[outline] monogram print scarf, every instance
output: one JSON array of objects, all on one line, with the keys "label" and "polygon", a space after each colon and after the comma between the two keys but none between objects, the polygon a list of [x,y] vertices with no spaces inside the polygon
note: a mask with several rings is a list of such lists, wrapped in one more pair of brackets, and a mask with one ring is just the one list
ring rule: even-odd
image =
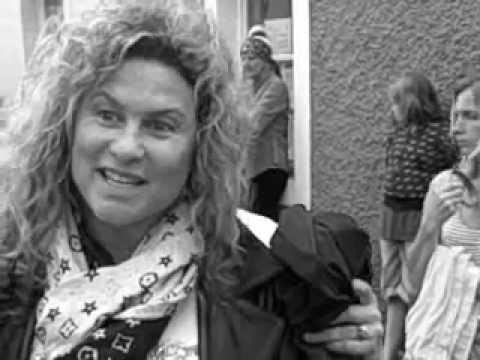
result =
[{"label": "monogram print scarf", "polygon": [[[143,329],[151,334],[160,328],[181,337],[181,332],[170,331],[168,323],[178,326],[179,319],[184,319],[196,334],[196,314],[190,305],[197,277],[197,265],[194,259],[201,254],[203,248],[189,220],[187,204],[181,204],[165,216],[144,237],[130,259],[112,266],[92,267],[88,265],[74,217],[68,214],[64,223],[57,228],[55,238],[48,254],[49,260],[47,265],[48,287],[37,308],[37,321],[31,359],[53,359],[57,358],[86,360],[107,359],[128,359],[137,358],[130,352],[142,346],[136,344],[135,329]],[[181,338],[175,343],[182,343]],[[162,323],[161,319],[169,319]]]}]

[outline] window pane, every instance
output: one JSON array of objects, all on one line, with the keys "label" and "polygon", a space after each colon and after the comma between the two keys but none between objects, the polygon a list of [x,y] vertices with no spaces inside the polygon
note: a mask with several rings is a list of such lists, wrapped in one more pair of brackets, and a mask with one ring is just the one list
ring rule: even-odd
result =
[{"label": "window pane", "polygon": [[292,37],[291,4],[291,0],[247,0],[247,9],[248,17],[247,22],[248,28],[256,24],[264,24],[271,40],[273,45],[274,53],[284,55],[292,53]]},{"label": "window pane", "polygon": [[63,15],[63,1],[61,0],[44,0],[44,8],[45,18],[47,18],[51,16],[57,16],[62,17]]},{"label": "window pane", "polygon": [[247,0],[248,22],[248,28],[256,24],[263,24],[265,19],[286,18],[291,18],[291,0]]}]

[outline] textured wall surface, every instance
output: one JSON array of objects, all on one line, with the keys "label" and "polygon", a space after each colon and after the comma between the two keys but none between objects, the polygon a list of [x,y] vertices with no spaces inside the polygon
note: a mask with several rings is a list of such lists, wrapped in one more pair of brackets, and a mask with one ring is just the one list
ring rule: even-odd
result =
[{"label": "textured wall surface", "polygon": [[312,112],[312,187],[313,207],[340,211],[353,215],[370,234],[375,244],[373,262],[378,275],[378,249],[375,243],[379,235],[379,206],[382,200],[381,189],[383,166],[383,153],[382,142],[388,120],[389,108],[386,92],[387,85],[404,71],[414,69],[422,71],[430,78],[438,90],[446,112],[452,84],[462,75],[480,68],[480,0],[311,0]]}]

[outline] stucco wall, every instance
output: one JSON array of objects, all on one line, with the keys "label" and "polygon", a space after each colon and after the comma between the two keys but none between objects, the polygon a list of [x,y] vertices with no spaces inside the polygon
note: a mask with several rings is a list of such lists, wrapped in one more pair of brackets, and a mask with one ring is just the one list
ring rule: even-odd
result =
[{"label": "stucco wall", "polygon": [[[389,82],[406,70],[413,69],[424,71],[438,89],[446,112],[452,83],[471,68],[480,70],[480,1],[474,0],[311,0],[311,4],[312,120],[312,200],[314,208],[326,208],[345,212],[352,215],[369,231],[374,242],[379,238],[379,206],[381,202],[381,183],[383,167],[383,154],[382,141],[389,108],[385,90]],[[378,250],[376,245],[373,260],[378,275]]]},{"label": "stucco wall", "polygon": [[[21,9],[19,1],[0,1],[0,48],[2,51],[2,55],[0,58],[0,98],[8,99],[14,94],[17,84],[24,70],[23,42],[23,38],[21,22]],[[3,117],[1,113],[0,117]]]}]

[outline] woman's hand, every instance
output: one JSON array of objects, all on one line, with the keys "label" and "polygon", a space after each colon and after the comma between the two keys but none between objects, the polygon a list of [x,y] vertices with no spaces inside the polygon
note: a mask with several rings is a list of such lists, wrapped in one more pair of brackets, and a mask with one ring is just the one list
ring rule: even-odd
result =
[{"label": "woman's hand", "polygon": [[421,225],[424,227],[433,231],[438,230],[448,218],[452,216],[458,209],[459,205],[463,202],[464,191],[465,189],[463,184],[459,178],[452,174],[445,174],[449,177],[445,182],[445,179],[435,178],[430,185],[429,190],[425,198],[423,206]]},{"label": "woman's hand", "polygon": [[371,355],[380,350],[383,333],[383,328],[381,320],[381,314],[378,307],[376,298],[370,285],[362,280],[353,279],[353,288],[360,301],[360,304],[351,305],[333,322],[332,327],[317,333],[305,333],[304,340],[308,343],[315,345],[322,344],[330,351],[341,354],[350,355]]}]

